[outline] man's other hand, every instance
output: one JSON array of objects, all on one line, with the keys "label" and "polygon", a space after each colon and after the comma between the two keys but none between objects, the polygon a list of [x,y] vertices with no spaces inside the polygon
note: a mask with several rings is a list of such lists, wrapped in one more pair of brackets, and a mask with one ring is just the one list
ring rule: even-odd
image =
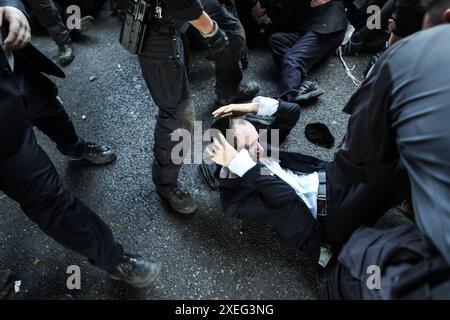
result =
[{"label": "man's other hand", "polygon": [[5,21],[9,23],[9,30],[7,38],[4,41],[4,46],[8,49],[12,50],[16,50],[21,49],[25,47],[30,43],[31,37],[31,31],[30,26],[28,20],[22,11],[16,8],[8,6],[3,6],[5,7],[0,7],[0,28],[4,25]]},{"label": "man's other hand", "polygon": [[221,107],[213,112],[212,114],[214,118],[232,117],[241,116],[250,113],[257,114],[259,110],[259,104],[257,103],[249,103],[245,104],[232,104],[225,106]]}]

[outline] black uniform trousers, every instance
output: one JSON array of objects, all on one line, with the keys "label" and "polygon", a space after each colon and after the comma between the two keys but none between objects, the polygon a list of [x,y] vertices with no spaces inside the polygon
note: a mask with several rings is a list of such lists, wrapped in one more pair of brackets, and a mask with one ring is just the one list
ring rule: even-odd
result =
[{"label": "black uniform trousers", "polygon": [[[151,95],[159,110],[154,135],[154,159],[152,171],[154,183],[160,190],[169,189],[176,185],[181,164],[172,160],[172,149],[180,141],[172,141],[172,133],[178,129],[191,130],[196,115],[191,100],[185,62],[184,48],[181,33],[176,30],[165,32],[150,30],[146,36],[139,59],[143,75]],[[245,40],[239,20],[230,13],[216,0],[209,0],[203,4],[206,12],[218,23],[219,27],[227,33],[230,43],[226,50],[215,57],[216,73],[216,93],[225,95],[235,93],[238,89],[243,76],[239,64]]]},{"label": "black uniform trousers", "polygon": [[321,34],[312,31],[286,32],[274,33],[269,39],[269,45],[276,65],[280,68],[281,74],[279,89],[279,97],[285,101],[293,102],[299,91],[304,80],[305,75],[316,65],[320,62],[333,50],[337,49],[341,44],[345,36],[345,31],[341,31],[328,34]]},{"label": "black uniform trousers", "polygon": [[107,271],[113,271],[123,253],[122,247],[115,242],[111,230],[95,213],[63,187],[56,170],[46,153],[38,144],[32,126],[36,126],[53,140],[57,145],[60,151],[67,154],[74,152],[80,143],[69,117],[56,95],[56,88],[46,77],[34,71],[21,69],[22,63],[16,58],[15,81],[24,98],[25,113],[29,121],[24,140],[16,153],[0,162],[0,189],[8,196],[19,203],[22,209],[33,222],[37,224],[42,231],[62,245],[88,258],[91,263]]},{"label": "black uniform trousers", "polygon": [[70,33],[66,26],[64,20],[65,16],[60,10],[56,4],[51,0],[28,0],[27,2],[32,9],[32,12],[39,22],[47,31],[52,39],[57,45],[61,45],[70,42]]}]

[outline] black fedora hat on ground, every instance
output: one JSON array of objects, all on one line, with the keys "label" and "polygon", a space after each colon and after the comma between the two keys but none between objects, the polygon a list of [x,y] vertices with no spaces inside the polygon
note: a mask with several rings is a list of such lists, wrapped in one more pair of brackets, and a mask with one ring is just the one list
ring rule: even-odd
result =
[{"label": "black fedora hat on ground", "polygon": [[305,134],[308,140],[318,146],[326,148],[331,148],[334,146],[335,140],[334,136],[331,133],[329,129],[325,124],[321,123],[311,123],[306,126],[305,130]]}]

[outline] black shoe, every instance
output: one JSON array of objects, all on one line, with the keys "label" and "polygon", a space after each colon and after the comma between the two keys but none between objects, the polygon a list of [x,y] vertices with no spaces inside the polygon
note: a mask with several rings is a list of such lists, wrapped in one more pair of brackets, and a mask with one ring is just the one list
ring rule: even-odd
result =
[{"label": "black shoe", "polygon": [[3,270],[5,271],[0,271],[0,300],[4,299],[11,291],[13,288],[16,277],[15,276],[10,270]]},{"label": "black shoe", "polygon": [[300,105],[305,104],[311,103],[325,93],[323,89],[319,87],[317,83],[310,81],[304,81],[299,92],[297,96],[295,97],[294,102],[300,104]]},{"label": "black shoe", "polygon": [[164,200],[166,200],[173,210],[181,214],[186,215],[191,215],[197,211],[198,206],[194,199],[191,198],[190,195],[183,191],[177,186],[176,186],[167,190],[157,189],[158,192]]},{"label": "black shoe", "polygon": [[158,263],[150,262],[142,257],[138,255],[124,254],[119,263],[114,270],[110,275],[112,279],[117,280],[123,281],[137,288],[143,288],[147,287],[153,283],[159,274],[162,266]]},{"label": "black shoe", "polygon": [[72,155],[72,154],[67,155],[68,159],[72,161],[86,160],[94,164],[108,164],[117,159],[116,155],[109,147],[98,145],[94,143],[88,142],[82,142],[82,146],[81,146],[79,154]]},{"label": "black shoe", "polygon": [[219,188],[219,184],[216,178],[215,177],[215,173],[217,169],[217,165],[216,164],[212,164],[208,165],[209,164],[202,163],[201,165],[201,169],[203,176],[205,179],[207,183],[211,188],[212,190],[216,190]]},{"label": "black shoe", "polygon": [[70,64],[75,58],[75,57],[72,46],[71,45],[67,43],[67,44],[58,45],[58,61],[61,66],[66,66]]},{"label": "black shoe", "polygon": [[252,81],[246,84],[241,84],[238,91],[236,93],[228,95],[218,95],[218,102],[220,106],[223,106],[235,103],[247,101],[253,99],[259,91],[260,89],[259,85],[255,82]]}]

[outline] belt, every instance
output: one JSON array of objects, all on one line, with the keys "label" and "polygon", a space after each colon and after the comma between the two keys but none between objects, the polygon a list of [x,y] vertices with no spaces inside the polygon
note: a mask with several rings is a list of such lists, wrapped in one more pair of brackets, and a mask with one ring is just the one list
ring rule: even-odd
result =
[{"label": "belt", "polygon": [[161,33],[174,34],[176,33],[177,29],[174,25],[172,25],[161,23],[152,23],[149,25],[149,29],[153,31]]},{"label": "belt", "polygon": [[320,170],[318,171],[319,179],[319,186],[317,200],[317,216],[320,217],[326,217],[327,215],[327,180],[326,171],[324,170]]}]

